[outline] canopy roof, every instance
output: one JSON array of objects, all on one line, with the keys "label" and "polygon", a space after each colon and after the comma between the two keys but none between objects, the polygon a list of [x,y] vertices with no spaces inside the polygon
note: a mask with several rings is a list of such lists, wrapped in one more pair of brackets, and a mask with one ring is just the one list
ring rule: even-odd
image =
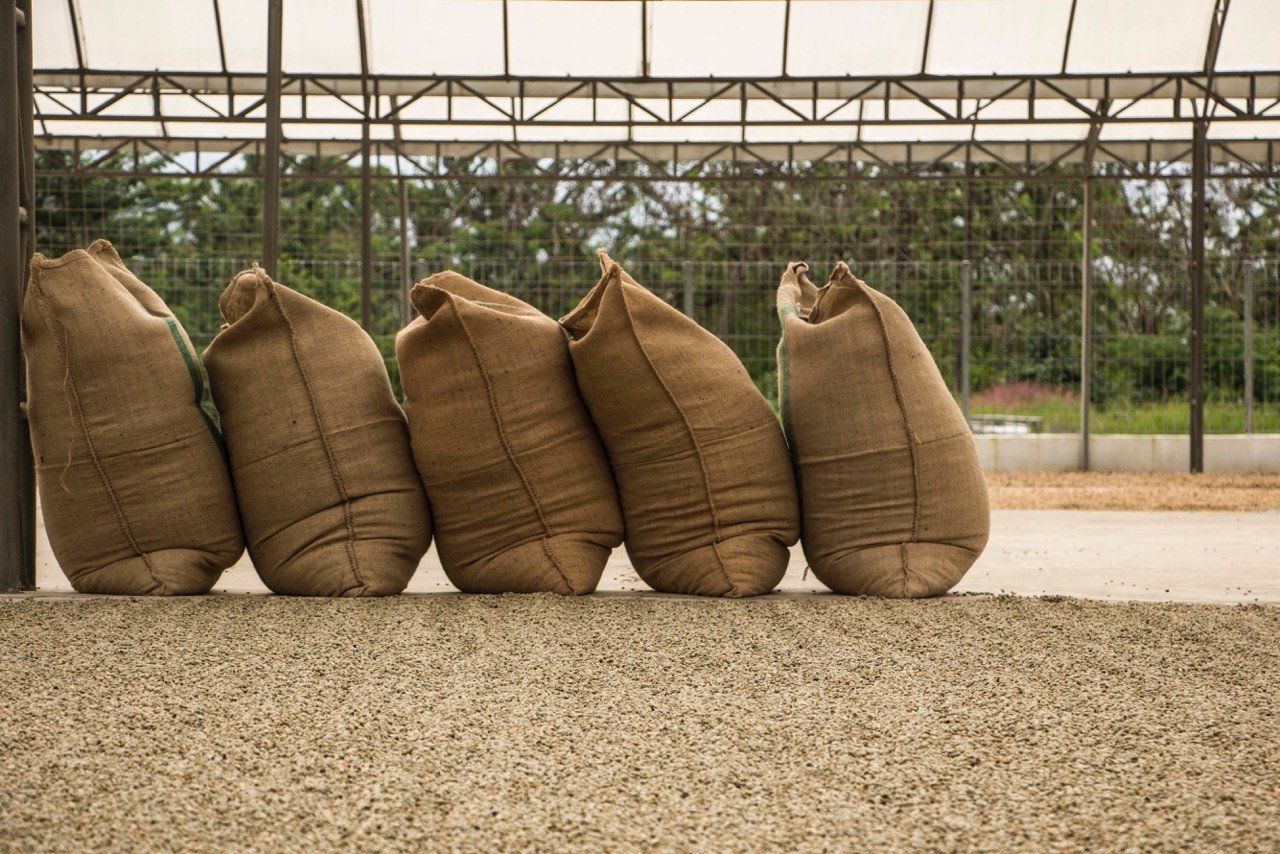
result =
[{"label": "canopy roof", "polygon": [[[1280,3],[1267,0],[642,0],[284,0],[281,52],[284,149],[346,153],[359,152],[363,135],[403,154],[467,154],[503,145],[528,156],[618,156],[693,159],[735,156],[746,147],[763,159],[818,158],[834,150],[891,163],[943,157],[984,160],[1178,160],[1187,158],[1196,122],[1207,119],[1214,160],[1274,164],[1280,119]],[[267,118],[268,3],[257,0],[34,0],[36,111],[42,146],[102,147],[133,140],[168,150],[243,151],[264,138]]]}]

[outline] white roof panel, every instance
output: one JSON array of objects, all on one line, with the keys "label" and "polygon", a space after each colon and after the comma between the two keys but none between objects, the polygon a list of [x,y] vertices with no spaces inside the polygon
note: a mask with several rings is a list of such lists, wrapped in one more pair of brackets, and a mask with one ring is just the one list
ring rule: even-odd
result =
[{"label": "white roof panel", "polygon": [[787,73],[797,76],[872,76],[882,74],[914,74],[920,71],[929,6],[927,0],[793,0],[789,28]]},{"label": "white roof panel", "polygon": [[267,36],[267,9],[262,0],[217,0],[221,12],[222,30],[228,71],[247,73],[264,73],[266,66]]},{"label": "white roof panel", "polygon": [[1246,125],[1211,125],[1208,134],[1210,139],[1232,139],[1249,138],[1272,141],[1280,140],[1280,120],[1250,122]]},{"label": "white roof panel", "polygon": [[1160,72],[1195,71],[1203,68],[1213,14],[1214,0],[1077,0],[1078,4],[1066,70],[1073,73]]},{"label": "white roof panel", "polygon": [[953,75],[972,74],[1051,74],[1060,72],[1063,52],[1072,3],[1067,0],[937,0],[931,30],[927,69],[928,73]]},{"label": "white roof panel", "polygon": [[416,75],[500,75],[504,69],[503,44],[503,13],[501,0],[472,0],[465,2],[433,0],[366,0],[366,13],[369,19],[371,71],[378,74]]},{"label": "white roof panel", "polygon": [[87,64],[93,68],[141,70],[180,68],[197,71],[221,70],[213,3],[182,3],[171,0],[87,0],[78,4]]},{"label": "white roof panel", "polygon": [[642,4],[636,0],[580,0],[569,4],[560,0],[519,0],[509,4],[510,71],[514,74],[536,76],[637,77],[642,75]]},{"label": "white roof panel", "polygon": [[130,138],[137,137],[153,139],[159,139],[163,136],[159,123],[134,121],[130,122],[67,120],[56,119],[44,122],[48,134],[52,136],[72,136],[109,138],[114,137]]},{"label": "white roof panel", "polygon": [[1220,71],[1246,71],[1264,68],[1273,68],[1280,63],[1280,3],[1275,0],[1232,0],[1223,30],[1216,67]]},{"label": "white roof panel", "polygon": [[48,68],[74,68],[78,66],[68,4],[59,0],[33,0],[32,15],[34,24],[32,34],[36,66]]},{"label": "white roof panel", "polygon": [[[361,70],[358,22],[355,3],[351,0],[284,0],[282,68],[286,72],[309,72],[347,74],[359,74]],[[265,4],[259,4],[259,15],[263,17],[265,26]]]},{"label": "white roof panel", "polygon": [[1168,123],[1151,123],[1135,122],[1126,124],[1106,125],[1100,130],[1099,137],[1100,141],[1129,140],[1142,141],[1161,138],[1166,139],[1186,139],[1189,145],[1194,128],[1190,122],[1172,124]]},{"label": "white roof panel", "polygon": [[651,42],[650,47],[651,75],[663,77],[727,77],[778,76],[782,69],[782,37],[786,4],[780,0],[752,0],[748,2],[722,2],[718,0],[661,0],[650,5]]}]

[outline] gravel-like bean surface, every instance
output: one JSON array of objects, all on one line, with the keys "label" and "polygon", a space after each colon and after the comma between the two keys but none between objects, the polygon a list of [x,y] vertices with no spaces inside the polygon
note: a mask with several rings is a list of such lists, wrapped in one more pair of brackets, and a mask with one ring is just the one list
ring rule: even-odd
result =
[{"label": "gravel-like bean surface", "polygon": [[1000,509],[1123,510],[1159,511],[1199,510],[1248,511],[1280,509],[1280,474],[1217,474],[1086,472],[987,472],[992,507]]},{"label": "gravel-like bean surface", "polygon": [[587,598],[412,596],[380,601],[305,601],[274,597],[216,596],[174,601],[29,596],[0,600],[0,846],[7,850],[678,850],[1063,850],[1274,851],[1280,848],[1280,611],[1274,607],[1111,603],[975,596],[906,603],[805,594],[733,602],[608,595]]}]

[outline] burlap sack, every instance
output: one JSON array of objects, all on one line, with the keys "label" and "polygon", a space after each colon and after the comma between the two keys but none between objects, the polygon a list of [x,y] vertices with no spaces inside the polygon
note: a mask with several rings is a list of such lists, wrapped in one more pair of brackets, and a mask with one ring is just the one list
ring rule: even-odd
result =
[{"label": "burlap sack", "polygon": [[777,304],[783,332],[778,355],[780,405],[795,463],[801,493],[803,548],[811,569],[824,584],[840,593],[901,597],[923,597],[943,594],[957,583],[982,551],[988,539],[989,515],[985,481],[970,430],[929,353],[906,314],[892,300],[855,278],[841,261],[827,286],[819,289],[806,277],[807,264],[789,264],[778,291]]},{"label": "burlap sack", "polygon": [[22,339],[27,361],[28,411],[44,520],[53,553],[75,589],[87,593],[173,595],[203,593],[240,557],[244,547],[233,494],[214,423],[200,407],[204,377],[190,340],[162,300],[129,272],[109,242],[102,240],[52,261],[36,253],[22,312]]},{"label": "burlap sack", "polygon": [[237,274],[222,295],[219,306],[227,324],[205,351],[213,396],[220,413],[249,550],[260,577],[274,592],[296,595],[371,596],[401,593],[431,542],[430,518],[423,490],[413,464],[404,416],[394,397],[380,352],[366,333],[351,319],[279,284],[257,268]]},{"label": "burlap sack", "polygon": [[414,455],[431,503],[437,547],[445,573],[460,590],[477,593],[528,592],[583,594],[594,591],[611,550],[622,542],[622,522],[610,469],[590,418],[576,388],[565,336],[558,324],[522,301],[485,287],[451,271],[435,275],[414,286],[410,297],[420,316],[397,336],[396,346]]},{"label": "burlap sack", "polygon": [[628,555],[644,581],[659,591],[737,597],[767,593],[781,580],[798,533],[797,496],[783,436],[776,418],[733,352],[713,335],[645,289],[601,252],[602,279],[562,322],[573,340],[569,344],[578,384],[605,445],[615,476],[624,515]]}]

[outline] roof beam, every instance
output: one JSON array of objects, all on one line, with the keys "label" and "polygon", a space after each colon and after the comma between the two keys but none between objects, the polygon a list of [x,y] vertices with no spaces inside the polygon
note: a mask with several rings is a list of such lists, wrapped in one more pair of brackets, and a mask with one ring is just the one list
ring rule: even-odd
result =
[{"label": "roof beam", "polygon": [[782,61],[781,74],[785,77],[788,73],[789,43],[792,4],[791,0],[786,0],[784,8],[784,23],[782,35]]},{"label": "roof beam", "polygon": [[1212,20],[1206,47],[1204,66],[1204,74],[1210,77],[1214,74],[1223,31],[1231,0],[1215,0]]},{"label": "roof beam", "polygon": [[1065,75],[1067,72],[1067,68],[1074,29],[1078,0],[1071,0],[1071,5],[1065,34],[1063,50],[1060,69],[1060,73]]},{"label": "roof beam", "polygon": [[226,94],[228,106],[228,112],[234,111],[235,85],[228,68],[224,27],[222,17],[220,0],[212,0],[221,69],[226,78]]},{"label": "roof beam", "polygon": [[502,0],[502,48],[504,76],[511,76],[510,61],[509,14],[509,0]]},{"label": "roof beam", "polygon": [[1209,35],[1207,41],[1204,65],[1204,73],[1206,78],[1205,97],[1201,113],[1206,119],[1210,117],[1211,106],[1215,114],[1218,101],[1212,97],[1212,86],[1216,68],[1217,58],[1227,14],[1230,6],[1230,0],[1215,0]]},{"label": "roof beam", "polygon": [[85,44],[78,6],[76,0],[67,0],[67,3],[80,82],[81,111],[87,111],[87,93],[86,78],[87,68]]},{"label": "roof beam", "polygon": [[927,15],[925,26],[919,74],[923,75],[927,73],[928,59],[932,34],[935,6],[935,0],[929,0]]}]

